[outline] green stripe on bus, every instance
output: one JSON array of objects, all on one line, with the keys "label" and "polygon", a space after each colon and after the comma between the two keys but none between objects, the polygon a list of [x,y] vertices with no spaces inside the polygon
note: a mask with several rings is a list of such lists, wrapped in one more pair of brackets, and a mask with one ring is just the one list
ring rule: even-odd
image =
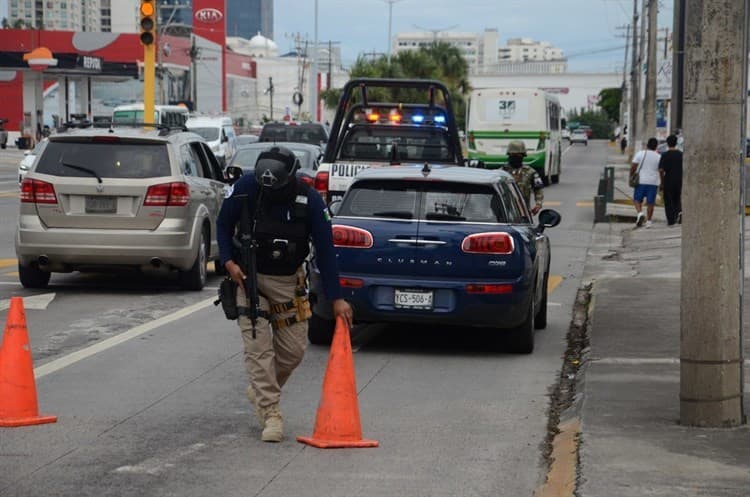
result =
[{"label": "green stripe on bus", "polygon": [[551,133],[544,131],[471,131],[468,133],[476,139],[504,139],[527,138],[532,138],[549,137]]}]

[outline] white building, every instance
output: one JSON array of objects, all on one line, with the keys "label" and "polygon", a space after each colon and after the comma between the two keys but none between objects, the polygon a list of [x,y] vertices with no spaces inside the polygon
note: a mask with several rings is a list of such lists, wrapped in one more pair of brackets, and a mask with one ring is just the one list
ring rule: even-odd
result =
[{"label": "white building", "polygon": [[509,39],[505,46],[499,46],[499,35],[497,29],[485,29],[482,34],[444,31],[403,33],[397,34],[393,42],[393,48],[395,52],[418,49],[436,42],[444,42],[458,48],[466,60],[471,74],[536,73],[562,73],[567,71],[567,63],[562,50],[553,46],[548,42],[539,42],[526,38]]},{"label": "white building", "polygon": [[100,0],[22,0],[9,0],[8,19],[11,25],[18,20],[24,21],[28,26],[50,30],[63,30],[96,32],[101,30],[101,4]]},{"label": "white building", "polygon": [[106,31],[116,33],[134,33],[139,31],[139,17],[138,13],[140,0],[100,0],[101,4],[101,15],[102,31]]}]

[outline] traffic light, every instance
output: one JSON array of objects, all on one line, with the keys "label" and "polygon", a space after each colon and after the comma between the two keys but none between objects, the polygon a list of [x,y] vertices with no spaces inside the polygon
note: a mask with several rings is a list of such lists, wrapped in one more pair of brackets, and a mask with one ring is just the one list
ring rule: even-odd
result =
[{"label": "traffic light", "polygon": [[156,14],[156,0],[141,0],[140,5],[140,20],[141,32],[140,37],[141,43],[145,46],[153,45],[155,38]]}]

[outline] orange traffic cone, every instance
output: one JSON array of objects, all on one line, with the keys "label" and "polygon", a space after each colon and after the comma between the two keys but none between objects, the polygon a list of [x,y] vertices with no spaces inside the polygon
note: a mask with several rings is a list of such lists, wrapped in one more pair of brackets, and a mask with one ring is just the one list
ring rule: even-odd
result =
[{"label": "orange traffic cone", "polygon": [[39,416],[32,358],[23,306],[23,301],[21,297],[12,297],[2,341],[0,348],[0,427],[14,427],[56,422],[57,416]]},{"label": "orange traffic cone", "polygon": [[298,442],[321,448],[353,448],[378,447],[378,441],[362,439],[362,434],[357,397],[353,358],[348,326],[341,316],[337,320],[322,390],[322,394],[317,413],[313,437],[297,437]]}]

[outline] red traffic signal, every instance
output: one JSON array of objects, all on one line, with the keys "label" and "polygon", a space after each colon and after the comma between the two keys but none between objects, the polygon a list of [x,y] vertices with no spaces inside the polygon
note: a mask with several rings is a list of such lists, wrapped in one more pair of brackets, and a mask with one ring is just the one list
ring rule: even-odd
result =
[{"label": "red traffic signal", "polygon": [[155,0],[141,0],[140,5],[140,22],[141,30],[140,39],[142,44],[147,46],[153,44],[155,40],[156,10]]}]

